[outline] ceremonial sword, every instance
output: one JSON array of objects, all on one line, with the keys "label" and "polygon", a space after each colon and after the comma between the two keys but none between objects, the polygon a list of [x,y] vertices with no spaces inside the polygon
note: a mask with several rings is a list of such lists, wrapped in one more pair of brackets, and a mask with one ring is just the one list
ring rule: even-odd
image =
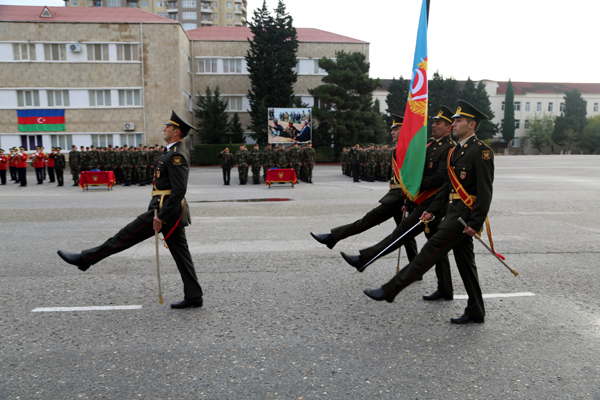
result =
[{"label": "ceremonial sword", "polygon": [[[478,234],[474,235],[474,237],[476,237],[482,245],[500,261],[505,267],[509,269],[512,274],[516,277],[518,276],[518,272],[513,269],[507,265],[499,255],[493,250],[480,238]],[[467,229],[468,225],[465,222],[460,216],[458,219]]]},{"label": "ceremonial sword", "polygon": [[[163,304],[163,298],[161,288],[160,272],[159,265],[159,231],[155,231],[155,241],[156,251],[157,273],[158,284],[159,296],[159,304]],[[154,216],[157,217],[157,209],[154,209]]]},{"label": "ceremonial sword", "polygon": [[[403,238],[409,233],[424,222],[422,219],[419,219],[419,222],[417,223],[402,235],[389,245],[372,259],[368,262],[361,268],[357,271],[361,272],[369,265],[376,260],[386,251],[394,245]],[[434,216],[432,219],[427,221],[427,223],[431,222],[436,218]]]}]

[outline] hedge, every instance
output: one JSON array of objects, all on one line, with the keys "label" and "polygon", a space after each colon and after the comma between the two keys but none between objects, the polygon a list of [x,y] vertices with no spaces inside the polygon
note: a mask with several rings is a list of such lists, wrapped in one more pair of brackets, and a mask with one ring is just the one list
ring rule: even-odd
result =
[{"label": "hedge", "polygon": [[[221,159],[217,156],[224,148],[228,147],[230,151],[234,156],[239,150],[240,144],[200,144],[194,146],[194,163],[197,165],[221,165]],[[316,160],[317,163],[331,163],[336,162],[336,156],[333,148],[327,147],[315,148],[316,154],[317,155]],[[251,151],[255,145],[252,144],[246,144],[247,149]]]}]

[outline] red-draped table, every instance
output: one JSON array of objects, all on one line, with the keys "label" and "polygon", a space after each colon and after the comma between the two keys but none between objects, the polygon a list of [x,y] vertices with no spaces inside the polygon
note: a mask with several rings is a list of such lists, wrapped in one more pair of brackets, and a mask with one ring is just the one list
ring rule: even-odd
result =
[{"label": "red-draped table", "polygon": [[112,185],[116,184],[115,176],[113,171],[99,171],[95,172],[91,171],[84,171],[80,173],[79,182],[79,186],[84,190],[89,190],[87,186],[95,186],[106,185],[108,190],[111,190]]},{"label": "red-draped table", "polygon": [[270,188],[272,183],[291,183],[293,188],[297,181],[297,177],[294,169],[290,168],[283,169],[268,169],[266,177],[266,184]]}]

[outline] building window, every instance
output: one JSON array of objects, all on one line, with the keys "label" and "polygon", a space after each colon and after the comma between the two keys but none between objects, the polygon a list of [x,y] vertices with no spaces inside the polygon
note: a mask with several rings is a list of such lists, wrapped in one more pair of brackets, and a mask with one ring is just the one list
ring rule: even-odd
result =
[{"label": "building window", "polygon": [[134,1],[130,3],[130,7],[138,8],[136,7],[138,7],[138,3]]},{"label": "building window", "polygon": [[241,65],[243,60],[239,59],[224,59],[223,62],[223,72],[226,73],[242,73]]},{"label": "building window", "polygon": [[66,150],[71,149],[72,143],[73,145],[72,139],[72,135],[51,135],[51,146],[54,147],[59,147],[63,150]]},{"label": "building window", "polygon": [[236,22],[240,22],[240,16],[238,15],[236,15]]},{"label": "building window", "polygon": [[227,100],[228,104],[227,111],[242,111],[242,101],[243,97],[241,96],[224,96],[223,99]]},{"label": "building window", "polygon": [[17,90],[17,102],[19,107],[40,107],[39,96],[39,90]]},{"label": "building window", "polygon": [[521,107],[521,102],[514,102],[514,111],[520,111]]},{"label": "building window", "polygon": [[143,1],[140,1],[140,5],[143,7],[149,7],[150,5],[149,6],[149,1],[145,0],[141,0]]},{"label": "building window", "polygon": [[183,12],[182,15],[182,19],[187,20],[196,20],[197,18],[197,12]]},{"label": "building window", "polygon": [[48,106],[51,107],[69,107],[70,105],[69,94],[69,90],[47,90]]},{"label": "building window", "polygon": [[111,134],[92,134],[92,144],[96,147],[106,147],[113,144],[113,135]]},{"label": "building window", "polygon": [[14,60],[36,60],[36,50],[34,44],[13,44],[13,52]]},{"label": "building window", "polygon": [[226,5],[227,8],[232,8],[232,3],[231,2],[227,2]]},{"label": "building window", "polygon": [[238,11],[240,10],[240,4],[236,4],[235,6],[235,10]]},{"label": "building window", "polygon": [[157,15],[163,17],[167,18],[165,17],[167,17],[167,13],[165,12],[158,12]]},{"label": "building window", "polygon": [[183,0],[182,3],[182,7],[185,8],[197,8],[197,1],[195,0]]},{"label": "building window", "polygon": [[526,102],[525,109],[525,111],[530,111],[530,102]]},{"label": "building window", "polygon": [[109,61],[108,44],[87,44],[87,53],[89,61]]},{"label": "building window", "polygon": [[196,29],[197,27],[197,23],[183,23],[182,25],[184,29],[184,30],[188,31],[186,30]]},{"label": "building window", "polygon": [[106,6],[109,7],[120,7],[122,6],[121,1],[122,0],[106,0]]},{"label": "building window", "polygon": [[119,90],[119,106],[137,106],[141,105],[141,99],[140,90]]},{"label": "building window", "polygon": [[218,14],[216,13],[214,14],[213,15],[213,19],[218,19]]},{"label": "building window", "polygon": [[553,112],[553,102],[549,102],[548,106],[548,110],[549,112]]},{"label": "building window", "polygon": [[88,7],[102,7],[102,1],[100,0],[93,0],[95,1],[89,0],[88,3]]},{"label": "building window", "polygon": [[139,61],[139,48],[138,44],[117,44],[117,61]]},{"label": "building window", "polygon": [[512,141],[511,146],[514,147],[519,147],[520,145],[520,137],[515,137]]},{"label": "building window", "polygon": [[48,61],[62,61],[66,60],[66,44],[44,44],[45,60]]},{"label": "building window", "polygon": [[[525,129],[529,129],[529,121],[527,120],[525,120],[524,127]],[[527,141],[525,145],[527,146]]]},{"label": "building window", "polygon": [[515,129],[519,129],[520,127],[520,121],[521,120],[517,119],[515,121]]},{"label": "building window", "polygon": [[208,11],[212,11],[210,4],[211,3],[207,3],[203,2],[201,4],[201,9],[204,10]]},{"label": "building window", "polygon": [[140,134],[120,134],[120,140],[121,146],[127,145],[128,147],[137,146],[141,143],[142,139],[142,135]]},{"label": "building window", "polygon": [[314,60],[314,74],[325,74],[327,73],[325,69],[320,68],[318,62],[319,64],[319,60]]},{"label": "building window", "polygon": [[157,7],[166,7],[167,5],[167,1],[157,1]]},{"label": "building window", "polygon": [[71,2],[72,6],[78,6],[78,0],[72,0]]},{"label": "building window", "polygon": [[41,147],[43,144],[41,135],[21,135],[20,137],[21,141],[21,145],[25,148],[26,151],[33,150],[37,147]]},{"label": "building window", "polygon": [[536,112],[537,110],[537,112],[541,112],[542,110],[542,102],[537,102]]},{"label": "building window", "polygon": [[217,60],[215,59],[199,59],[198,62],[198,73],[217,73]]},{"label": "building window", "polygon": [[565,111],[565,103],[563,102],[561,102],[559,108],[561,113]]},{"label": "building window", "polygon": [[229,20],[233,19],[232,14],[230,13],[227,14],[227,19]]},{"label": "building window", "polygon": [[213,2],[213,7],[216,8],[218,7],[218,3],[217,2]]},{"label": "building window", "polygon": [[593,110],[593,112],[598,112],[599,110],[599,103],[594,103]]},{"label": "building window", "polygon": [[167,16],[167,18],[171,19],[175,21],[178,21],[178,17],[177,13],[168,13]]},{"label": "building window", "polygon": [[524,147],[528,147],[529,145],[529,139],[526,138],[524,141]]},{"label": "building window", "polygon": [[501,110],[504,111],[505,109],[505,101],[502,101],[502,105]]},{"label": "building window", "polygon": [[111,97],[110,90],[89,90],[89,98],[90,106],[111,106]]}]

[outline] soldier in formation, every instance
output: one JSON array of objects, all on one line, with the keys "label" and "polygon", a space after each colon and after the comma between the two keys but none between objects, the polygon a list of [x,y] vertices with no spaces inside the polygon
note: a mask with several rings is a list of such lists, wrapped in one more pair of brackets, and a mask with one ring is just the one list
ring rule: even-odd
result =
[{"label": "soldier in formation", "polygon": [[241,144],[239,150],[236,155],[236,164],[238,169],[239,185],[245,185],[247,181],[248,172],[248,168],[249,158],[247,149],[245,145]]}]

